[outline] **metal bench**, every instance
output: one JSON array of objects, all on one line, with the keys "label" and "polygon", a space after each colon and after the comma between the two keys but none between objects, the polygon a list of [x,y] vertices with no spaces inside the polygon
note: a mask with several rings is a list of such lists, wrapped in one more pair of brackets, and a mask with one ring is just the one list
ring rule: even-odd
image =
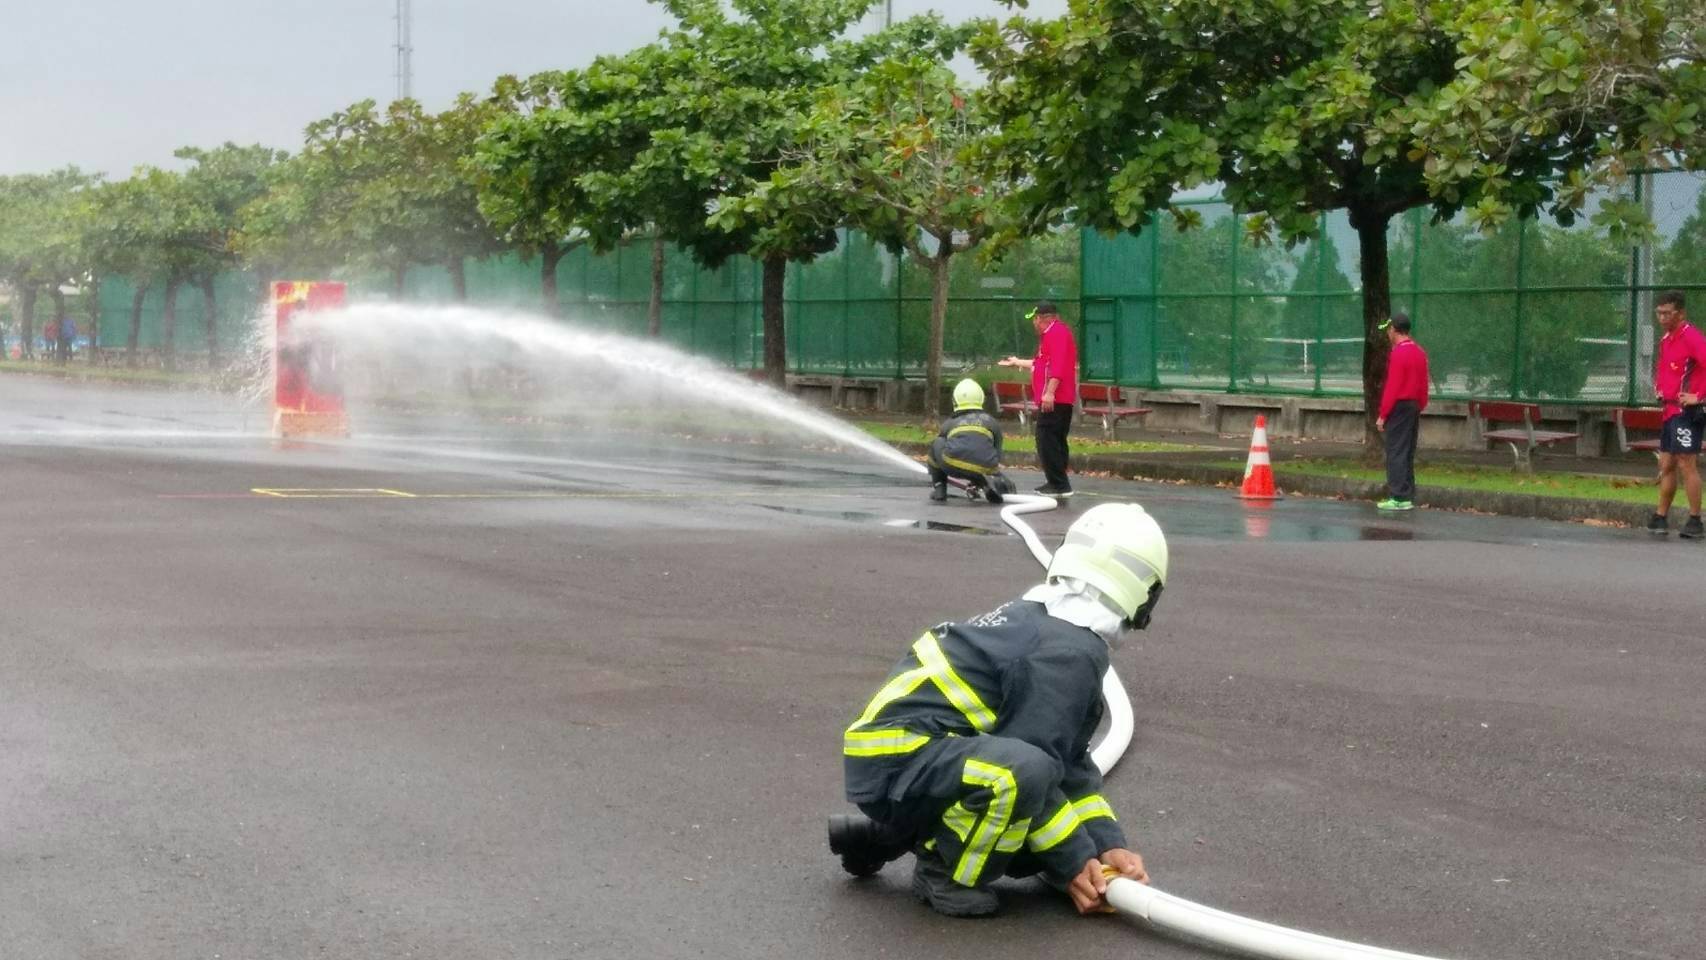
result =
[{"label": "metal bench", "polygon": [[1628,436],[1629,429],[1658,431],[1662,429],[1664,419],[1662,410],[1658,408],[1615,408],[1613,413],[1619,447],[1623,452],[1640,451],[1658,452],[1659,438],[1653,438],[1631,441]]},{"label": "metal bench", "polygon": [[[1511,448],[1515,461],[1515,469],[1532,471],[1533,452],[1536,448],[1578,438],[1579,432],[1537,430],[1534,425],[1542,419],[1539,405],[1512,402],[1471,400],[1469,404],[1469,415],[1483,421],[1482,438],[1487,441],[1507,443]],[[1521,423],[1521,428],[1486,430],[1486,425],[1494,423]]]},{"label": "metal bench", "polygon": [[1106,384],[1080,383],[1078,393],[1082,411],[1087,416],[1099,418],[1105,435],[1111,437],[1119,420],[1133,418],[1140,420],[1154,410],[1144,407],[1124,406],[1125,401],[1120,386]]},{"label": "metal bench", "polygon": [[1018,381],[994,381],[992,385],[994,390],[998,414],[1015,413],[1021,425],[1025,425],[1029,416],[1038,412],[1039,406],[1030,399],[1028,385]]}]

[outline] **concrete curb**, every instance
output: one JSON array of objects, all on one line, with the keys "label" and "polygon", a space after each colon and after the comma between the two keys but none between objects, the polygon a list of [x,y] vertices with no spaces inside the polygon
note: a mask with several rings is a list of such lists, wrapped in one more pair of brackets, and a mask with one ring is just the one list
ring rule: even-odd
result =
[{"label": "concrete curb", "polygon": [[[1456,489],[1423,489],[1418,492],[1417,505],[1429,508],[1572,522],[1597,522],[1642,526],[1651,514],[1652,506],[1614,501]],[[1242,469],[1209,464],[1150,459],[1142,454],[1074,454],[1071,459],[1075,472],[1108,474],[1122,479],[1180,482],[1206,486],[1235,486],[1242,481]],[[1377,501],[1384,496],[1384,483],[1286,472],[1283,462],[1274,466],[1278,485],[1284,493],[1336,499]],[[1016,451],[1003,458],[1012,466],[1037,467],[1035,455]],[[912,455],[922,456],[928,453],[929,444],[903,441],[893,445]],[[1674,508],[1671,517],[1675,524],[1686,518],[1686,509]]]}]

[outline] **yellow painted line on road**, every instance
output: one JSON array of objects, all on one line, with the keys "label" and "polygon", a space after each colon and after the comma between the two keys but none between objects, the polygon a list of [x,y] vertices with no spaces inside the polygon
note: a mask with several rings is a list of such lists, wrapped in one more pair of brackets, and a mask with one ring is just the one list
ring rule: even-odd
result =
[{"label": "yellow painted line on road", "polygon": [[280,498],[321,499],[383,498],[414,498],[415,494],[384,488],[252,488],[251,492],[255,494]]}]

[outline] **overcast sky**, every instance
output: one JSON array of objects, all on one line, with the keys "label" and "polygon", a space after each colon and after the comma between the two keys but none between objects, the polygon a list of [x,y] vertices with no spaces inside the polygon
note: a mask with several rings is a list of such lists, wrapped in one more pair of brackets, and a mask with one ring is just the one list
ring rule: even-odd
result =
[{"label": "overcast sky", "polygon": [[[259,142],[294,150],[307,123],[364,98],[388,101],[394,94],[395,0],[0,0],[0,174],[38,171],[71,164],[121,177],[140,164],[167,164],[178,146]],[[484,91],[497,75],[579,66],[600,53],[618,53],[650,41],[667,20],[646,0],[414,0],[414,91],[429,107],[443,107],[462,90]],[[933,8],[952,19],[1007,14],[999,0],[893,0],[896,19]],[[1032,15],[1056,15],[1066,0],[1032,0]]]}]

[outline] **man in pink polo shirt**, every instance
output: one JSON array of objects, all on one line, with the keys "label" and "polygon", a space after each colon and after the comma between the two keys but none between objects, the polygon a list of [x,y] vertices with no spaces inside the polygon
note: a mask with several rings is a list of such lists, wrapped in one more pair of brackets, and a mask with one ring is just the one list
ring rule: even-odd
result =
[{"label": "man in pink polo shirt", "polygon": [[1658,509],[1648,523],[1649,532],[1662,536],[1668,534],[1668,515],[1678,483],[1680,471],[1690,514],[1679,535],[1685,539],[1700,539],[1706,534],[1701,520],[1701,479],[1697,460],[1702,448],[1702,434],[1706,432],[1706,406],[1701,405],[1706,389],[1706,336],[1687,321],[1684,293],[1674,290],[1659,294],[1654,311],[1664,334],[1659,346],[1654,377],[1656,396],[1665,405],[1659,450],[1660,476]]},{"label": "man in pink polo shirt", "polygon": [[1427,407],[1429,396],[1429,370],[1427,355],[1411,336],[1411,321],[1405,313],[1395,313],[1379,328],[1387,332],[1390,346],[1386,377],[1375,427],[1384,434],[1386,468],[1388,479],[1388,498],[1376,504],[1380,510],[1412,510],[1415,493],[1414,460],[1419,433],[1420,415]]},{"label": "man in pink polo shirt", "polygon": [[1062,321],[1054,303],[1043,299],[1028,316],[1040,338],[1036,354],[1030,361],[1010,355],[1000,365],[1029,368],[1032,374],[1031,395],[1040,411],[1036,419],[1035,434],[1038,457],[1046,482],[1035,491],[1042,495],[1066,498],[1074,494],[1067,476],[1069,460],[1068,438],[1078,387],[1076,343],[1069,326]]}]

